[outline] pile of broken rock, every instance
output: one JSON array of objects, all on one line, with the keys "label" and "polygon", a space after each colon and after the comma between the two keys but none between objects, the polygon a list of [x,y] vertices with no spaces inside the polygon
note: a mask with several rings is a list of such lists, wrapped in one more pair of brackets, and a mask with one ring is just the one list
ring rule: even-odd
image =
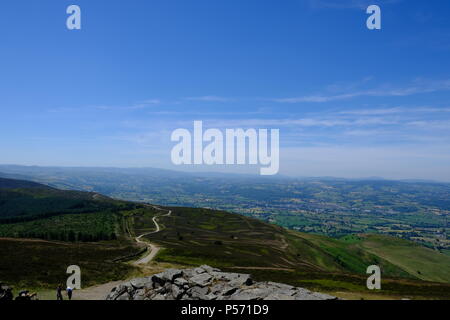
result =
[{"label": "pile of broken rock", "polygon": [[161,273],[148,277],[135,279],[115,287],[106,298],[108,300],[332,300],[337,298],[329,295],[318,293],[284,284],[269,282],[254,282],[249,274],[243,274],[222,272],[218,269],[204,265],[194,269],[168,269]]}]

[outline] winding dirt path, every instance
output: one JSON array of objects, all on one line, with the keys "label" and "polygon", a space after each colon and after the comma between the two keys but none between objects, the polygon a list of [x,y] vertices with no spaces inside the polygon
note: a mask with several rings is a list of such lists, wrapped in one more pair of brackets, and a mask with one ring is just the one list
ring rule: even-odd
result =
[{"label": "winding dirt path", "polygon": [[[73,300],[105,300],[106,296],[111,292],[113,288],[125,282],[122,280],[120,281],[116,281],[90,287],[85,289],[79,290],[74,290],[73,295]],[[65,300],[68,297],[64,297]]]},{"label": "winding dirt path", "polygon": [[[153,260],[156,255],[159,251],[160,247],[157,246],[141,239],[146,236],[149,235],[157,233],[161,231],[160,227],[156,219],[160,217],[169,216],[171,215],[172,211],[170,210],[169,209],[167,214],[153,217],[152,221],[153,221],[156,227],[156,230],[151,232],[145,233],[135,238],[136,242],[138,243],[142,243],[146,245],[147,245],[149,253],[145,256],[138,260],[134,262],[133,261],[133,265],[139,265],[146,264]],[[163,209],[153,206],[152,207],[158,210],[163,210]]]},{"label": "winding dirt path", "polygon": [[[148,248],[148,253],[147,255],[132,263],[133,265],[137,266],[144,265],[152,261],[161,248],[144,240],[141,239],[148,235],[157,233],[161,231],[161,228],[157,222],[157,218],[171,215],[172,211],[163,209],[159,207],[151,205],[146,205],[160,211],[167,211],[167,214],[155,216],[152,219],[153,223],[155,224],[156,230],[154,231],[142,234],[135,238],[135,242],[145,244]],[[75,290],[73,296],[74,300],[104,300],[114,287],[124,282],[124,280],[119,281],[110,282],[80,290]]]}]

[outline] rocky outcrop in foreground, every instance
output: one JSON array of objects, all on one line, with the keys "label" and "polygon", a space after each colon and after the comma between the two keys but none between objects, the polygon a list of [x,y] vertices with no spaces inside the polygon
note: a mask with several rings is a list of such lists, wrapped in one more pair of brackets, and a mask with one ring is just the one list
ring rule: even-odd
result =
[{"label": "rocky outcrop in foreground", "polygon": [[107,297],[106,300],[264,300],[331,300],[336,298],[329,295],[318,293],[284,284],[269,282],[254,282],[249,274],[226,273],[208,266],[203,266],[193,269],[169,269],[163,272],[149,277],[134,279],[128,282],[115,287]]}]

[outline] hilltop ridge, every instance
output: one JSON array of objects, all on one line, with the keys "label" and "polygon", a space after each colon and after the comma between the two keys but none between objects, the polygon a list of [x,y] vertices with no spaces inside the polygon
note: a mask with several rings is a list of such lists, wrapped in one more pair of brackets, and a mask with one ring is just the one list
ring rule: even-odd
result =
[{"label": "hilltop ridge", "polygon": [[1,178],[0,176],[0,189],[20,189],[18,188],[27,189],[37,188],[42,189],[54,189],[50,187],[42,184],[30,181],[23,180],[19,180],[6,178]]}]

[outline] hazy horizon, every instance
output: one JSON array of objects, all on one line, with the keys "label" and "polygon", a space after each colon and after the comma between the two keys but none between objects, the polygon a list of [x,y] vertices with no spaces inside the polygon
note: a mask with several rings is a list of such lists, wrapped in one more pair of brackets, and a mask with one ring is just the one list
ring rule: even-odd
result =
[{"label": "hazy horizon", "polygon": [[[135,169],[139,170],[155,170],[168,171],[177,173],[200,174],[222,175],[241,176],[247,176],[270,179],[276,178],[303,179],[337,179],[360,180],[376,180],[399,181],[414,181],[436,183],[450,183],[450,181],[434,179],[423,179],[415,177],[397,178],[399,179],[380,176],[352,176],[322,175],[286,175],[280,174],[273,176],[266,177],[259,175],[256,169],[253,173],[244,172],[242,173],[232,171],[220,170],[215,171],[213,170],[196,170],[195,168],[191,170],[183,169],[185,170],[179,170],[183,167],[160,168],[162,167],[141,167],[137,166],[133,167],[122,166],[124,167],[116,166],[68,166],[50,165],[46,166],[38,165],[4,164],[0,164],[0,174],[11,174],[11,173],[2,171],[2,168],[7,167],[12,167],[42,169],[96,169],[103,170],[108,169],[127,170],[131,170]],[[219,170],[222,167],[218,166]]]}]

